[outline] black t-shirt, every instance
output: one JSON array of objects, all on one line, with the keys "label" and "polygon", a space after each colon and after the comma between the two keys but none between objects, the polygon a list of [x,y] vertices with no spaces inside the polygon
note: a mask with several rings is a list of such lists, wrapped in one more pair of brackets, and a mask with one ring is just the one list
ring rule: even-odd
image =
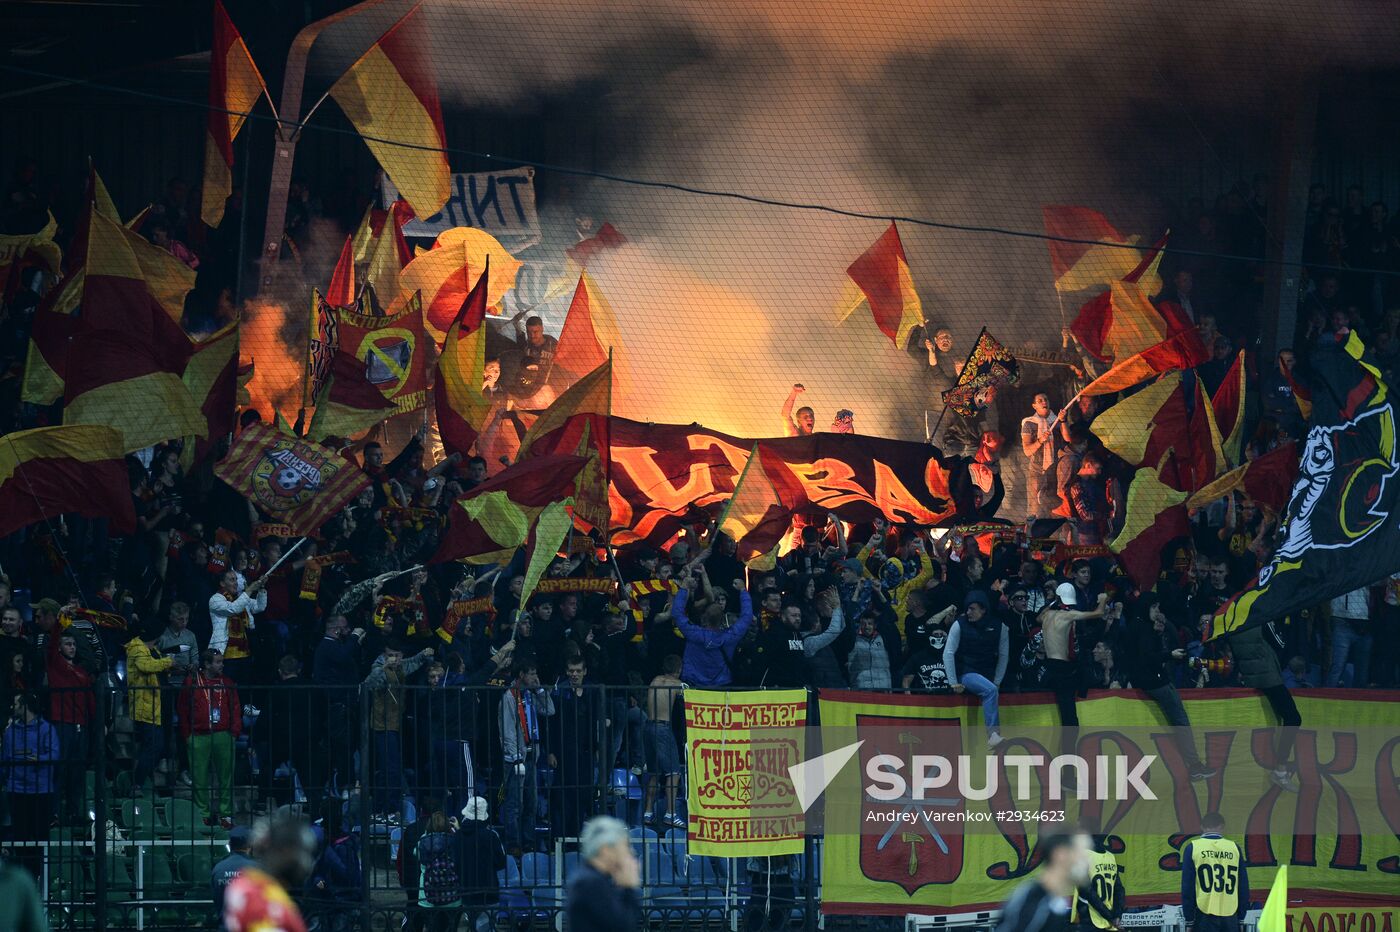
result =
[{"label": "black t-shirt", "polygon": [[950,692],[946,670],[943,663],[942,650],[942,642],[946,640],[946,631],[940,628],[939,643],[938,648],[924,647],[912,655],[905,663],[900,672],[900,683],[905,676],[913,675],[914,679],[910,684],[910,688],[925,692],[936,693]]}]

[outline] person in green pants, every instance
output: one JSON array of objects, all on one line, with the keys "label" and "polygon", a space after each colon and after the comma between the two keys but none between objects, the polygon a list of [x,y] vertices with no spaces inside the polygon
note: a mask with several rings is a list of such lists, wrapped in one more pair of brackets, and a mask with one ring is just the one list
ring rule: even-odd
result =
[{"label": "person in green pants", "polygon": [[[181,733],[188,745],[194,804],[205,815],[205,825],[219,825],[226,829],[232,828],[232,784],[234,773],[234,745],[242,730],[242,709],[236,684],[223,674],[223,654],[216,650],[207,649],[201,653],[199,669],[186,678],[177,706]],[[210,794],[211,772],[219,785],[219,798],[216,804]]]}]

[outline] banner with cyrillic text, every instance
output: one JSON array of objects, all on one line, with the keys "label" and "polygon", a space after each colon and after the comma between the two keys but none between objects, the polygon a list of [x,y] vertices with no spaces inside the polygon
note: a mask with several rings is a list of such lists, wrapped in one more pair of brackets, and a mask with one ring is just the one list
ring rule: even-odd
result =
[{"label": "banner with cyrillic text", "polygon": [[728,857],[757,857],[796,854],[803,851],[804,816],[792,788],[788,768],[803,761],[807,702],[806,690],[776,690],[745,692],[685,690],[688,790],[688,854]]},{"label": "banner with cyrillic text", "polygon": [[[540,232],[533,184],[534,168],[522,167],[502,171],[452,174],[449,198],[439,212],[426,218],[414,218],[403,225],[404,236],[432,238],[451,228],[464,226],[482,230],[499,239],[509,240],[538,239]],[[399,195],[386,175],[382,190],[382,206],[392,205]]]}]

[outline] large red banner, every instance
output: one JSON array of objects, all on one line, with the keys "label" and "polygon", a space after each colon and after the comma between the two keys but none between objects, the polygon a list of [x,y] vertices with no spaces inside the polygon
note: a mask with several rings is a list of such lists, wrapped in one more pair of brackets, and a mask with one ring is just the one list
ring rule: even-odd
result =
[{"label": "large red banner", "polygon": [[[731,494],[756,442],[763,448],[769,476],[785,502],[796,502],[794,509],[830,512],[849,522],[865,522],[882,515],[892,522],[935,527],[992,516],[1000,500],[1000,483],[993,495],[979,494],[969,477],[966,458],[943,456],[937,448],[926,444],[834,433],[755,440],[733,436],[698,425],[650,424],[614,417],[608,419],[611,454],[607,477],[613,544],[646,540],[658,545],[676,533],[687,521],[714,515]],[[576,451],[584,431],[598,415],[580,415],[534,444],[531,455]]]}]

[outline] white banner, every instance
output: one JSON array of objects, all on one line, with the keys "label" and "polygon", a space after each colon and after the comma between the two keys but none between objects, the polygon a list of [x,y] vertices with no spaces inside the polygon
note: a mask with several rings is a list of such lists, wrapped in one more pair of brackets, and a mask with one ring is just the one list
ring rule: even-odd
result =
[{"label": "white banner", "polygon": [[[537,241],[540,233],[533,186],[534,169],[529,166],[495,172],[459,173],[452,175],[449,198],[441,211],[427,218],[415,218],[403,226],[405,236],[434,238],[447,229],[462,226],[475,227],[515,246],[521,240]],[[399,197],[390,179],[385,174],[382,178],[382,206],[387,207]]]}]

